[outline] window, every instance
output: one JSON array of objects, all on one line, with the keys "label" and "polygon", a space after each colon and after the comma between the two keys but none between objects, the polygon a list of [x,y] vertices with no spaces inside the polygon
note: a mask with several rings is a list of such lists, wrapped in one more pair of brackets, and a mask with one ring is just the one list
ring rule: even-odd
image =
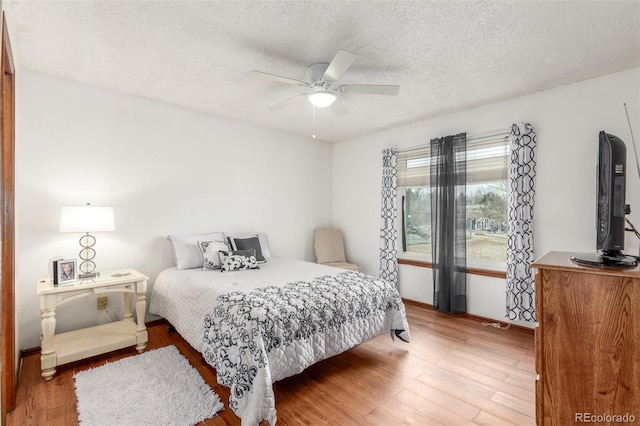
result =
[{"label": "window", "polygon": [[[487,137],[467,139],[467,185],[466,190],[467,242],[467,261],[469,265],[504,270],[506,266],[506,247],[508,192],[507,183],[509,148],[507,132]],[[407,254],[431,256],[431,217],[429,180],[430,174],[430,148],[426,147],[398,153],[397,160],[398,171],[399,217],[400,235],[403,251]]]}]

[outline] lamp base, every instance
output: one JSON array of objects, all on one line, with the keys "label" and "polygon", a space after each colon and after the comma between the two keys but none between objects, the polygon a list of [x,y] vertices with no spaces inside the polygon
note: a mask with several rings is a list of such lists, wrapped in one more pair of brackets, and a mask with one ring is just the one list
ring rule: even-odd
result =
[{"label": "lamp base", "polygon": [[94,271],[96,266],[93,260],[96,254],[93,248],[96,242],[95,238],[87,232],[87,233],[80,238],[79,242],[82,248],[79,253],[79,256],[82,261],[79,266],[79,272],[82,272],[77,276],[81,279],[95,278],[99,274]]}]

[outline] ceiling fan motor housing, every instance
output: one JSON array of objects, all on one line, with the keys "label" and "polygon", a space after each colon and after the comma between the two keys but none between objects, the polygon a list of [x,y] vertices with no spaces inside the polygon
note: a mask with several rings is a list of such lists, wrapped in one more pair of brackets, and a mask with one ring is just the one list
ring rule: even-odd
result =
[{"label": "ceiling fan motor housing", "polygon": [[318,87],[317,84],[322,84],[330,86],[330,82],[324,79],[323,77],[329,65],[328,63],[318,63],[307,66],[307,79],[310,83],[313,88]]}]

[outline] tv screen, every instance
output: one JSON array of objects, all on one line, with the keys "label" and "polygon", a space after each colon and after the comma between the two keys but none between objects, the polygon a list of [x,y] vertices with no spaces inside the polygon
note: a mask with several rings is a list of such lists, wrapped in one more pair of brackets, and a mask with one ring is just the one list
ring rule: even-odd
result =
[{"label": "tv screen", "polygon": [[602,250],[604,254],[619,255],[624,248],[626,206],[625,201],[626,173],[626,145],[621,139],[614,135],[601,131],[599,135],[599,156],[597,178],[597,250]]},{"label": "tv screen", "polygon": [[596,191],[597,195],[596,246],[597,253],[588,253],[572,256],[571,260],[580,264],[599,267],[612,266],[637,266],[635,258],[623,255],[626,222],[625,217],[629,212],[629,206],[625,203],[626,180],[626,145],[620,138],[602,130],[599,134],[599,142]]}]

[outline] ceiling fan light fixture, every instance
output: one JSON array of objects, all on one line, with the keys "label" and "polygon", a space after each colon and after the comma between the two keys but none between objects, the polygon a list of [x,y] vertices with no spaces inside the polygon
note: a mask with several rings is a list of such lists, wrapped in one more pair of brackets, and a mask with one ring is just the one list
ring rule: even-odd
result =
[{"label": "ceiling fan light fixture", "polygon": [[308,96],[309,101],[317,108],[324,108],[330,106],[337,98],[336,94],[326,91],[318,91],[313,93]]}]

